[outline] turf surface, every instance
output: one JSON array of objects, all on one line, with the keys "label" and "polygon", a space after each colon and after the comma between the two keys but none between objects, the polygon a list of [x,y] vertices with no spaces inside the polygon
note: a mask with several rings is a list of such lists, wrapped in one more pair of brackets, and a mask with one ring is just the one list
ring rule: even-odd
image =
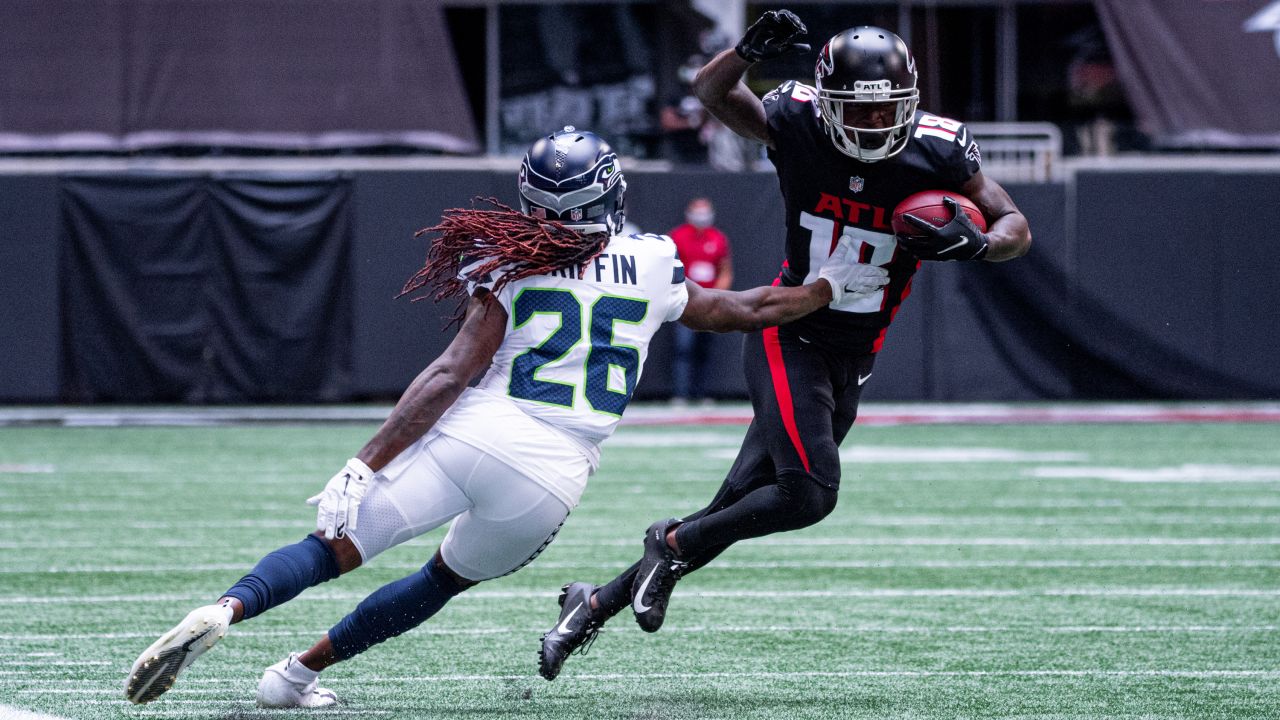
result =
[{"label": "turf surface", "polygon": [[274,425],[190,428],[4,428],[0,438],[0,704],[75,718],[201,717],[206,718],[328,717],[867,718],[1037,717],[1042,718],[1280,718],[1280,445],[1275,424],[858,427],[848,440],[840,505],[826,521],[807,530],[741,544],[679,585],[664,630],[647,636],[624,613],[607,626],[589,655],[572,657],[554,684],[536,676],[538,636],[555,621],[557,588],[571,579],[604,581],[637,557],[643,527],[662,515],[692,511],[713,495],[744,428],[623,428],[604,451],[604,464],[555,543],[530,568],[467,592],[421,628],[325,673],[323,680],[345,703],[320,714],[255,710],[252,695],[262,668],[314,640],[371,590],[420,566],[443,535],[440,530],[380,556],[373,564],[241,626],[181,677],[176,688],[150,706],[132,707],[121,696],[125,672],[138,652],[195,606],[216,598],[265,552],[295,541],[311,528],[312,511],[302,503],[372,433],[373,425]]}]

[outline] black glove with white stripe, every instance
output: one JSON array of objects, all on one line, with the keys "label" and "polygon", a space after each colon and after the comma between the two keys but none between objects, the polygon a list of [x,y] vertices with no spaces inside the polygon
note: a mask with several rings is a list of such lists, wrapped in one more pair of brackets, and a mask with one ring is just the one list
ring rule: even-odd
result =
[{"label": "black glove with white stripe", "polygon": [[807,33],[807,29],[798,16],[787,10],[767,11],[754,23],[750,26],[735,48],[735,52],[743,59],[751,63],[773,59],[787,54],[808,52],[811,46],[796,41]]},{"label": "black glove with white stripe", "polygon": [[919,230],[920,234],[908,235],[897,234],[897,243],[921,260],[938,261],[965,261],[982,259],[988,251],[989,239],[973,222],[953,198],[944,197],[943,201],[953,213],[953,219],[944,226],[938,227],[919,217],[906,213],[901,217]]}]

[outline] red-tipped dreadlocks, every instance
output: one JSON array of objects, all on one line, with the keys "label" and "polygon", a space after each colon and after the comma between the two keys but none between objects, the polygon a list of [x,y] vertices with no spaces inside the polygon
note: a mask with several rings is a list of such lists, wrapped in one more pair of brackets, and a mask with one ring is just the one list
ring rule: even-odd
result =
[{"label": "red-tipped dreadlocks", "polygon": [[[415,301],[430,298],[439,301],[449,297],[466,295],[467,280],[458,276],[465,264],[468,278],[478,279],[500,270],[501,274],[491,290],[496,295],[506,284],[527,277],[572,267],[580,270],[602,251],[609,238],[607,233],[582,234],[556,221],[536,218],[516,211],[492,198],[475,198],[494,206],[494,210],[452,208],[445,211],[439,224],[419,230],[414,237],[430,233],[440,233],[429,248],[425,264],[406,284],[398,297],[432,285],[436,290],[411,298]],[[462,304],[450,323],[461,321]]]}]

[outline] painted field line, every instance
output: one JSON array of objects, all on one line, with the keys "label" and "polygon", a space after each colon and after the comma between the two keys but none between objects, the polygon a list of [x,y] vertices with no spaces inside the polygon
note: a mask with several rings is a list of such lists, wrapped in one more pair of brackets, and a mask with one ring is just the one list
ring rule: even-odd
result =
[{"label": "painted field line", "polygon": [[[1280,422],[1280,407],[1273,403],[1164,404],[1142,403],[1052,404],[1031,405],[988,403],[912,404],[864,403],[859,409],[858,425],[883,426],[928,424],[998,424],[1093,423],[1275,422]],[[716,407],[711,410],[674,410],[667,408],[639,406],[629,410],[622,422],[624,426],[680,425],[746,425],[752,417],[750,406]]]},{"label": "painted field line", "polygon": [[114,664],[109,661],[100,661],[86,660],[82,661],[68,660],[36,660],[8,660],[0,661],[0,666],[9,667],[23,667],[27,666],[44,667],[101,666],[106,666]]},{"label": "painted field line", "polygon": [[0,704],[0,720],[67,720],[67,718],[32,711],[5,704]]},{"label": "painted field line", "polygon": [[[921,527],[974,526],[1063,527],[1086,526],[1182,525],[1195,526],[1280,525],[1280,515],[1224,515],[1208,516],[1184,513],[1163,515],[1154,513],[1136,514],[1107,516],[1081,516],[1065,517],[1057,515],[1013,516],[1004,515],[984,516],[911,515],[854,515],[826,521],[823,527]],[[118,524],[114,527],[136,530],[183,531],[193,528],[219,529],[230,528],[296,529],[303,532],[311,530],[314,524],[310,521],[252,520],[239,519],[223,521],[195,520],[189,522],[175,521],[134,522]],[[0,521],[0,529],[65,529],[78,530],[86,528],[83,521],[38,519],[30,521]],[[607,518],[576,518],[574,525],[579,527],[596,526],[616,527],[616,522]],[[1250,507],[1242,503],[1241,508]]]},{"label": "painted field line", "polygon": [[1280,508],[1280,498],[1273,493],[1262,495],[1244,495],[1233,491],[1230,499],[1208,498],[1191,502],[1175,499],[1139,500],[1135,498],[1058,498],[1052,499],[992,498],[990,502],[970,503],[959,503],[942,507],[931,507],[923,503],[896,503],[897,508],[912,508],[917,511],[934,510],[949,512],[962,510],[1017,509],[1021,510],[1034,509],[1056,510],[1061,509],[1116,509],[1135,510],[1158,509],[1166,510],[1243,509],[1254,510]]},{"label": "painted field line", "polygon": [[[1280,678],[1280,670],[1209,669],[1205,670],[1174,669],[1118,670],[1079,669],[1035,669],[1031,670],[977,670],[959,671],[905,670],[793,671],[709,671],[609,673],[568,673],[562,677],[570,681],[618,681],[724,679],[731,680],[747,679],[756,680],[820,678],[982,678],[986,677],[1143,678],[1231,679]],[[479,681],[502,682],[536,680],[536,674],[452,674],[397,676],[361,676],[358,682],[369,684],[397,684],[407,682],[474,682]],[[191,678],[189,684],[220,684],[242,682],[242,678],[200,678]]]},{"label": "painted field line", "polygon": [[825,523],[826,528],[838,524],[847,527],[870,526],[882,527],[1013,526],[1052,527],[1106,525],[1134,526],[1143,524],[1162,525],[1249,525],[1258,524],[1275,525],[1280,524],[1280,515],[1205,516],[1193,514],[1172,514],[1168,515],[1135,513],[1123,515],[1094,517],[1088,516],[1065,517],[1053,515],[1017,516],[968,516],[950,517],[942,515],[895,516],[891,515],[871,516],[854,515],[842,523]]},{"label": "painted field line", "polygon": [[[854,588],[842,590],[714,590],[681,592],[681,598],[777,599],[786,598],[930,598],[937,597],[960,598],[1041,597],[1215,597],[1280,597],[1280,588],[1226,588],[1158,587],[1125,588],[1103,587],[1065,587],[1036,589],[956,588],[930,588],[908,589],[884,588]],[[208,595],[186,594],[153,595],[138,595],[14,596],[0,596],[0,605],[61,605],[174,602],[210,600]],[[478,590],[458,595],[458,601],[551,598],[558,595],[557,591],[511,590]],[[367,593],[332,591],[301,595],[293,602],[324,601],[358,601],[366,598]]]},{"label": "painted field line", "polygon": [[[844,627],[820,625],[722,625],[686,626],[664,626],[664,632],[686,634],[814,633],[838,635],[912,634],[931,635],[966,634],[1154,634],[1267,634],[1280,632],[1280,625],[1149,625],[1145,626],[1101,625],[1031,626],[1017,625],[955,626],[907,625],[861,625]],[[32,634],[12,633],[0,634],[0,640],[27,642],[56,642],[66,640],[130,640],[154,639],[160,631],[148,632],[53,634]],[[520,628],[416,628],[414,634],[433,636],[495,636],[540,633],[547,629],[543,626]],[[235,637],[268,638],[321,637],[328,629],[285,631],[258,631],[233,629]]]},{"label": "painted field line", "polygon": [[[212,717],[205,715],[194,715],[192,710],[168,710],[163,706],[180,705],[214,705],[214,710],[230,711],[230,715],[219,715],[214,717],[247,718],[272,717],[272,711],[260,711],[253,702],[242,700],[227,700],[222,703],[209,699],[185,699],[166,696],[162,706],[134,707],[122,697],[110,700],[87,698],[73,701],[72,707],[97,706],[116,706],[136,717],[163,717],[176,715],[182,717]],[[303,717],[360,716],[379,716],[399,713],[403,710],[351,708],[325,708],[311,711]],[[238,693],[222,690],[215,692],[195,692],[190,694],[230,696]],[[68,720],[57,716],[34,715],[31,720]],[[120,690],[107,691],[96,689],[85,694],[105,694],[120,695]],[[9,720],[6,715],[0,714],[0,720]],[[40,694],[24,692],[20,694]]]},{"label": "painted field line", "polygon": [[[876,678],[909,677],[932,678],[1029,677],[1184,678],[1206,679],[1211,678],[1280,678],[1280,671],[1268,670],[1039,670],[914,671],[910,670],[818,671],[762,672],[753,671],[721,672],[710,671],[698,672],[569,674],[565,677],[570,680],[627,681],[638,679],[675,679],[698,678],[735,679],[808,678]],[[377,676],[361,678],[361,682],[384,682],[395,683],[409,681],[504,681],[528,679],[527,675],[430,675],[395,678]]]},{"label": "painted field line", "polygon": [[[791,537],[780,535],[743,541],[740,545],[758,545],[810,547],[843,546],[986,546],[1041,547],[1112,546],[1267,546],[1280,545],[1280,537],[1203,537],[1181,538],[1135,537],[1026,538],[1010,537],[977,538],[967,537],[887,537],[883,538],[813,537]],[[23,550],[102,548],[102,541],[0,541],[0,549]],[[597,547],[601,546],[624,547],[639,547],[637,540],[626,538],[594,539],[561,538],[555,543],[557,547]],[[185,548],[208,548],[209,542],[160,540],[154,542],[113,544],[112,549]]]},{"label": "painted field line", "polygon": [[[1201,537],[1179,538],[1140,537],[1025,538],[1015,537],[877,537],[860,538],[838,537],[790,537],[784,534],[744,541],[738,545],[755,545],[813,547],[844,546],[991,546],[1036,547],[1125,546],[1267,546],[1280,545],[1280,537]],[[564,537],[556,542],[556,546],[598,547],[602,546],[639,547],[637,540],[618,538],[589,540]]]},{"label": "painted field line", "polygon": [[1025,475],[1042,479],[1060,479],[1101,480],[1122,483],[1176,483],[1199,484],[1232,483],[1267,483],[1280,482],[1280,467],[1265,465],[1222,465],[1184,464],[1179,466],[1161,467],[1126,467],[1112,466],[1090,467],[1037,467],[1024,471]]},{"label": "painted field line", "polygon": [[[1267,569],[1280,568],[1280,560],[1171,560],[929,560],[913,561],[879,560],[783,561],[718,561],[708,566],[707,570],[801,570],[824,569],[828,570],[859,569],[871,570],[892,569],[953,570],[992,569]],[[62,567],[54,566],[0,567],[0,574],[115,574],[119,573],[160,574],[187,572],[213,572],[248,571],[252,563],[215,563],[207,564],[114,565],[105,566],[83,565]],[[543,569],[615,570],[628,568],[632,563],[624,561],[584,562],[543,560],[532,567]],[[368,566],[380,570],[414,571],[421,568],[421,563],[385,562]]]}]

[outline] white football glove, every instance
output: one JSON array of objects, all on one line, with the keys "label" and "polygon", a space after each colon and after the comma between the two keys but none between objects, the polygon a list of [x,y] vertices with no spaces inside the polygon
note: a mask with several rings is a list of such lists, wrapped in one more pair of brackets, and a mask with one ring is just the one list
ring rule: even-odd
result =
[{"label": "white football glove", "polygon": [[879,290],[889,282],[889,274],[887,268],[856,262],[851,245],[847,240],[842,239],[835,250],[819,270],[819,277],[826,279],[830,284],[832,292],[832,305],[839,304],[843,299],[865,297]]},{"label": "white football glove", "polygon": [[363,462],[356,458],[349,459],[344,468],[329,480],[323,491],[307,500],[308,505],[318,506],[317,521],[317,530],[321,530],[328,539],[341,538],[357,528],[357,511],[369,484],[375,473]]}]

